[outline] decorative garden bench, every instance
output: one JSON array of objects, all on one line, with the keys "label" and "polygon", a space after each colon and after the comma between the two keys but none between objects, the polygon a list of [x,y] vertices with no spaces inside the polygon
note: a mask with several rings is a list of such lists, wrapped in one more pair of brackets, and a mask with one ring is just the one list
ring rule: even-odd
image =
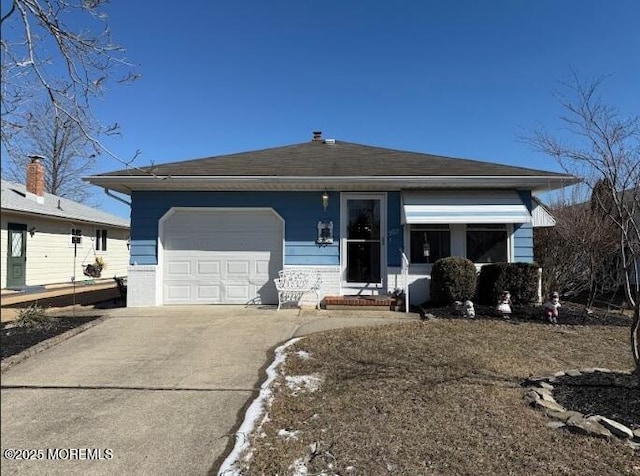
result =
[{"label": "decorative garden bench", "polygon": [[315,292],[316,296],[316,308],[319,308],[320,300],[320,292],[321,279],[320,275],[317,271],[291,268],[279,271],[279,278],[274,280],[278,294],[278,311],[284,302],[289,301],[299,302],[303,295],[308,292]]}]

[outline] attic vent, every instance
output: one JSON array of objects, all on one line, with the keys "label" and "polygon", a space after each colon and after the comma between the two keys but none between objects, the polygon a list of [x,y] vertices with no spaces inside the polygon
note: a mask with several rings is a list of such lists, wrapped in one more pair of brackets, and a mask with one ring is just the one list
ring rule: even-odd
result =
[{"label": "attic vent", "polygon": [[21,196],[26,198],[26,194],[22,192],[15,189],[11,189],[13,192]]},{"label": "attic vent", "polygon": [[326,139],[325,138],[324,143],[329,144],[335,144],[335,139]]}]

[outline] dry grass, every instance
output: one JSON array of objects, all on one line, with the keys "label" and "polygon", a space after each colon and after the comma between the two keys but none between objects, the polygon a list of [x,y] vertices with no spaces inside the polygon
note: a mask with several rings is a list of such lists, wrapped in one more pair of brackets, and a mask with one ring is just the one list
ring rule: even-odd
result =
[{"label": "dry grass", "polygon": [[[320,391],[293,396],[282,380],[276,388],[274,401],[260,435],[254,438],[251,465],[243,474],[252,475],[293,474],[293,461],[306,458],[309,474],[372,475],[397,474],[571,474],[598,475],[640,474],[640,459],[631,448],[616,440],[605,440],[582,436],[547,427],[548,417],[524,404],[521,383],[525,377],[574,368],[595,367],[629,370],[632,366],[628,345],[628,329],[621,327],[556,327],[527,323],[517,325],[496,321],[435,320],[380,327],[347,329],[308,337],[293,347],[285,365],[286,375],[322,374],[323,382]],[[282,429],[299,431],[297,439],[285,439],[277,434]],[[310,352],[311,359],[302,359],[295,354],[296,349]],[[310,446],[314,443],[318,451],[310,456]]]}]

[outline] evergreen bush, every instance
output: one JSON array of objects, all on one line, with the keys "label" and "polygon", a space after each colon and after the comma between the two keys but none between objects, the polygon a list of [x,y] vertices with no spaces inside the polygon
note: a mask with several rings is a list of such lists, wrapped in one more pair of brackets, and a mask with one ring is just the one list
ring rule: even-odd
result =
[{"label": "evergreen bush", "polygon": [[471,260],[460,257],[447,257],[439,259],[435,262],[432,269],[430,289],[431,300],[437,304],[450,304],[456,301],[463,301],[472,299],[476,291],[477,274],[475,266]]},{"label": "evergreen bush", "polygon": [[478,280],[477,300],[482,304],[489,305],[495,305],[498,301],[500,295],[502,291],[509,291],[511,295],[511,299],[514,304],[525,304],[534,303],[538,300],[539,266],[534,263],[493,263],[485,265],[481,268]]}]

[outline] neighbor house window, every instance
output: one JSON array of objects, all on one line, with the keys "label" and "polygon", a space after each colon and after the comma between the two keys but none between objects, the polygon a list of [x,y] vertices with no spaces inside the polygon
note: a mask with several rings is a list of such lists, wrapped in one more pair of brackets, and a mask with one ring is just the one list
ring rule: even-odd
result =
[{"label": "neighbor house window", "polygon": [[[411,225],[410,232],[410,259],[411,263],[433,263],[438,259],[450,256],[450,232],[449,225]],[[425,244],[428,244],[429,256],[425,256]]]},{"label": "neighbor house window", "polygon": [[76,245],[80,246],[82,243],[82,233],[81,229],[72,228],[71,231],[70,242],[71,246]]},{"label": "neighbor house window", "polygon": [[107,230],[105,229],[96,229],[96,233],[95,246],[96,251],[107,251]]},{"label": "neighbor house window", "polygon": [[503,224],[475,224],[473,225],[467,225],[466,237],[467,245],[467,258],[476,263],[483,263],[508,262],[508,249],[507,244],[508,238],[507,227]]}]

